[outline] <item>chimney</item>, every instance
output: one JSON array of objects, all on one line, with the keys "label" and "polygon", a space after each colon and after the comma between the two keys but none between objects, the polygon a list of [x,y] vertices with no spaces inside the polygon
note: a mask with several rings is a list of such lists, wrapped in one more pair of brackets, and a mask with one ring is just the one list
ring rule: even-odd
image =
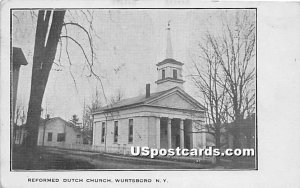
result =
[{"label": "chimney", "polygon": [[150,96],[150,84],[146,84],[146,98],[149,98]]}]

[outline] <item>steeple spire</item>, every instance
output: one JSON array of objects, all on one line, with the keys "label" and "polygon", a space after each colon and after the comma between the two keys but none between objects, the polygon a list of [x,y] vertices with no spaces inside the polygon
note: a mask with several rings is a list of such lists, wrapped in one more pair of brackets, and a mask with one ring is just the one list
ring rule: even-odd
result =
[{"label": "steeple spire", "polygon": [[167,34],[167,44],[166,53],[166,57],[167,59],[172,58],[173,58],[173,53],[171,39],[171,34],[170,29],[171,31],[170,24],[171,20],[168,21]]}]

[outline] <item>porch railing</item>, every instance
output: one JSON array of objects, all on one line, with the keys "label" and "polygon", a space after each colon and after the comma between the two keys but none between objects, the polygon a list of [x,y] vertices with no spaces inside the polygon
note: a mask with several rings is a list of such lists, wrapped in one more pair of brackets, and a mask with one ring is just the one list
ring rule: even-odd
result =
[{"label": "porch railing", "polygon": [[49,143],[45,144],[45,147],[55,147],[63,149],[77,150],[86,151],[97,152],[101,152],[114,153],[121,154],[125,155],[130,153],[130,147],[125,144],[117,144],[114,146],[107,146],[105,149],[105,146],[100,146],[84,144],[75,144],[61,143],[47,142]]}]

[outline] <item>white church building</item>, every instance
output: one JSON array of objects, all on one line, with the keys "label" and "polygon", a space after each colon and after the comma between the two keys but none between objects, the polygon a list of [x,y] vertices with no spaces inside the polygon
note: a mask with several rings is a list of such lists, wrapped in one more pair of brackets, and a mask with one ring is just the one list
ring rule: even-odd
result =
[{"label": "white church building", "polygon": [[110,152],[125,153],[129,153],[131,146],[145,146],[158,149],[163,148],[167,149],[172,148],[203,148],[206,144],[206,138],[205,133],[199,133],[199,126],[203,123],[204,117],[204,107],[197,101],[184,91],[183,87],[184,81],[182,77],[182,69],[183,63],[173,59],[170,31],[170,26],[167,29],[167,42],[166,59],[156,64],[158,72],[158,78],[156,82],[156,92],[150,92],[150,84],[146,84],[146,91],[144,95],[122,100],[114,104],[104,107],[93,113],[94,122],[93,127],[93,146],[98,147],[103,151]]}]

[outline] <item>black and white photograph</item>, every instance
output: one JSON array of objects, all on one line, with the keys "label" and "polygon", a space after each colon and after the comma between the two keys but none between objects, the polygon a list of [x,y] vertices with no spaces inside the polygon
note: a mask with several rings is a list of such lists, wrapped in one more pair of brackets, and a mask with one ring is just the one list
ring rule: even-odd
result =
[{"label": "black and white photograph", "polygon": [[255,103],[256,97],[256,9],[64,9],[20,10],[11,10],[12,18],[13,107],[12,144],[12,170],[85,169],[243,169],[256,169],[255,157],[256,133]]},{"label": "black and white photograph", "polygon": [[[22,182],[28,186],[104,186],[117,187],[125,185],[146,186],[175,186],[179,180],[182,187],[192,185],[199,186],[199,182],[195,181],[198,177],[208,185],[208,180],[216,182],[217,187],[228,186],[217,180],[224,176],[227,182],[236,174],[237,179],[231,184],[236,188],[246,175],[249,183],[246,187],[267,185],[261,179],[265,173],[273,168],[279,170],[267,175],[274,177],[287,173],[286,168],[295,168],[286,180],[295,186],[294,177],[300,174],[296,157],[300,152],[290,150],[300,139],[292,135],[300,130],[290,122],[297,122],[288,118],[289,107],[297,103],[291,101],[299,90],[294,81],[299,60],[294,54],[299,45],[299,36],[291,39],[299,25],[294,18],[300,14],[300,6],[282,6],[285,11],[291,8],[290,16],[283,16],[283,11],[276,15],[278,4],[273,9],[265,4],[227,4],[195,7],[173,6],[166,7],[130,6],[117,2],[110,7],[77,5],[71,6],[13,6],[6,9],[5,33],[1,29],[1,38],[5,38],[5,71],[1,78],[1,110],[1,156],[2,174],[7,173],[6,187],[14,187],[11,178],[15,174],[20,181],[14,185],[19,188]],[[290,55],[289,63],[285,63],[281,54]],[[290,40],[288,49],[282,46]],[[253,179],[259,176],[259,182]],[[288,87],[294,88],[294,93]],[[284,89],[288,94],[282,94]]]}]

